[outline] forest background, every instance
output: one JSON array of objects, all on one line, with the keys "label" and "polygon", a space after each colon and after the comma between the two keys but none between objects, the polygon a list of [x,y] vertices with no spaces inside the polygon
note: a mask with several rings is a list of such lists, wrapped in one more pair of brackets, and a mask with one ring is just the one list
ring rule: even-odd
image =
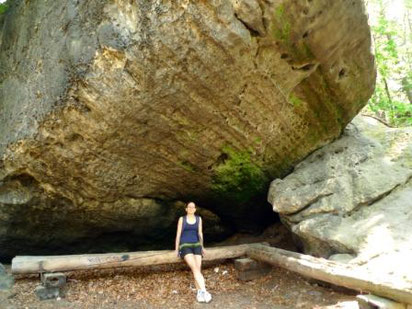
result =
[{"label": "forest background", "polygon": [[[378,73],[377,78],[375,92],[362,112],[371,115],[381,120],[391,126],[408,126],[412,125],[412,22],[411,14],[412,8],[412,0],[365,0],[365,4],[369,18],[369,23],[371,27],[374,44],[374,51]],[[14,0],[0,0],[0,14],[4,14]]]}]

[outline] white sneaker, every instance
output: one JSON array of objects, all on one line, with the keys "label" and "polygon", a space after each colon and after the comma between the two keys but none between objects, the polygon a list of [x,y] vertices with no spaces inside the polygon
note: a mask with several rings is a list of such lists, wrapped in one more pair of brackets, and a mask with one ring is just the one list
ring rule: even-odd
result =
[{"label": "white sneaker", "polygon": [[206,291],[203,291],[203,296],[206,303],[209,303],[212,299],[212,297],[210,293]]},{"label": "white sneaker", "polygon": [[196,298],[197,302],[202,303],[206,302],[204,296],[204,292],[200,290],[199,291],[198,289]]}]

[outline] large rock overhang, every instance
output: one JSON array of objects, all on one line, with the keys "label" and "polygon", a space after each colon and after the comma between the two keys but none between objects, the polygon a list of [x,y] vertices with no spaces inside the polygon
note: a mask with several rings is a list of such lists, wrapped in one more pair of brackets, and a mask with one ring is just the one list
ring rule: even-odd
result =
[{"label": "large rock overhang", "polygon": [[[62,3],[49,0],[40,2],[16,1],[1,22],[0,69],[0,142],[2,191],[8,194],[13,185],[35,193],[38,199],[34,206],[23,198],[0,203],[0,212],[7,210],[0,226],[12,225],[10,213],[17,214],[10,204],[62,214],[68,223],[77,212],[94,210],[93,220],[87,215],[81,224],[85,225],[107,215],[133,213],[132,218],[141,218],[132,205],[146,205],[144,201],[151,200],[167,208],[176,201],[194,199],[222,219],[223,225],[243,229],[256,228],[270,216],[270,206],[263,202],[270,180],[287,174],[295,164],[312,151],[337,137],[346,125],[366,103],[374,89],[375,71],[369,28],[362,1],[310,1],[299,4],[293,1],[178,1],[116,1],[67,1]],[[33,222],[27,216],[18,222],[40,227],[48,220],[46,216]],[[4,228],[0,231],[2,243],[7,242],[10,229]],[[109,224],[99,229],[115,231],[120,228]],[[36,237],[22,232],[12,239]],[[56,241],[64,240],[67,233],[56,233]],[[162,210],[155,214],[176,219]],[[139,230],[137,221],[132,230]]]}]

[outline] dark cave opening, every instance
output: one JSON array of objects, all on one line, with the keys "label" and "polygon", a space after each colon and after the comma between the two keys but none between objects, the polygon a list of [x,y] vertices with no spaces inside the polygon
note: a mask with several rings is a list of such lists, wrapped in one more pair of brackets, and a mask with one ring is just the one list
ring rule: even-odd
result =
[{"label": "dark cave opening", "polygon": [[[96,212],[88,214],[77,208],[71,201],[60,196],[46,196],[36,180],[29,175],[19,175],[7,179],[8,185],[2,188],[10,187],[14,190],[20,188],[30,191],[30,198],[22,204],[3,204],[8,219],[3,226],[7,231],[0,236],[0,263],[10,263],[13,257],[19,255],[58,255],[159,250],[174,250],[177,222],[179,217],[185,214],[183,206],[177,211],[172,209],[170,202],[164,202],[164,218],[151,218],[141,219],[122,217],[114,217],[102,224],[98,220],[107,220],[107,215]],[[205,246],[215,246],[234,238],[236,234],[241,234],[245,237],[259,237],[268,227],[280,223],[279,215],[272,210],[272,206],[268,203],[266,193],[262,193],[256,195],[246,202],[242,204],[226,199],[216,199],[196,197],[181,197],[182,201],[194,200],[200,209],[211,211],[219,220],[219,225],[205,218],[203,227]]]},{"label": "dark cave opening", "polygon": [[[41,237],[17,237],[18,232],[7,238],[0,239],[0,246],[2,249],[0,253],[0,263],[10,263],[12,258],[17,255],[58,255],[121,252],[156,250],[173,250],[175,241],[176,231],[176,224],[172,224],[166,228],[160,229],[153,228],[148,234],[143,237],[131,229],[124,228],[95,231],[91,230],[82,237],[74,238],[71,240],[64,239],[65,234],[58,231],[56,235],[52,235]],[[242,234],[245,237],[257,237],[268,227],[280,222],[278,214],[272,211],[270,206],[267,202],[260,199],[260,203],[264,202],[266,207],[262,207],[257,211],[247,211],[236,214],[235,218],[232,211],[228,208],[224,211],[216,212],[226,227],[224,230],[216,230],[216,226],[204,224],[204,230],[205,246],[214,246],[224,242],[238,234]],[[38,226],[31,224],[29,229],[33,232],[28,234],[35,235],[37,229],[37,234],[46,235],[45,231],[52,226],[43,222],[44,226]],[[19,212],[19,218],[27,218],[31,214]],[[20,220],[15,222],[20,225],[25,223]],[[175,220],[177,224],[178,215]],[[254,203],[259,202],[256,199]],[[38,225],[42,225],[41,221]]]}]

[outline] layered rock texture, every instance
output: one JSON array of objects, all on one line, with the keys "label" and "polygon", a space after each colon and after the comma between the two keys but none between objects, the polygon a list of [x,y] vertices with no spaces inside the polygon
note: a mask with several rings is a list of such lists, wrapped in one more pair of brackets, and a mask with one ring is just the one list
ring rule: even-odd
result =
[{"label": "layered rock texture", "polygon": [[397,277],[399,284],[405,284],[412,289],[412,269],[405,266],[412,258],[412,128],[390,128],[372,118],[358,116],[347,128],[340,139],[315,152],[297,166],[294,172],[282,180],[278,179],[272,182],[269,193],[269,200],[273,205],[273,209],[281,214],[282,220],[303,242],[305,252],[357,264],[370,269],[374,272]]},{"label": "layered rock texture", "polygon": [[188,1],[96,1],[22,1],[16,0],[5,16],[0,17],[0,109],[2,119],[0,125],[0,246],[2,255],[13,256],[22,248],[53,248],[57,252],[72,248],[71,244],[88,244],[100,235],[118,243],[127,238],[134,245],[154,241],[159,234],[171,240],[177,217],[176,202],[193,199],[210,211],[210,224],[205,224],[206,233],[222,235],[228,231],[262,228],[271,218],[271,209],[264,201],[269,180],[284,175],[307,154],[336,137],[367,101],[373,91],[375,71],[367,20],[361,0],[275,1],[240,0]]}]

